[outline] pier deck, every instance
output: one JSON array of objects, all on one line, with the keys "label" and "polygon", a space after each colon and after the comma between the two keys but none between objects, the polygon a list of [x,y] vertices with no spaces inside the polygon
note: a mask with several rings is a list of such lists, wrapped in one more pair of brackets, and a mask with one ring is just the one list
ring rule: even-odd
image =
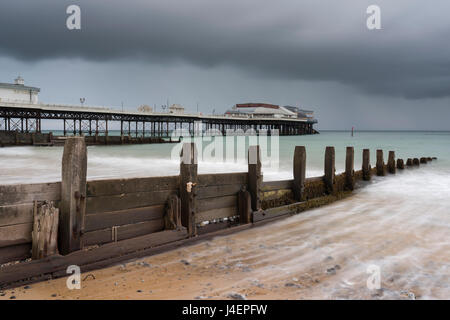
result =
[{"label": "pier deck", "polygon": [[120,136],[147,137],[168,137],[174,132],[186,132],[190,135],[199,135],[208,132],[218,135],[226,135],[227,130],[240,130],[244,131],[253,130],[257,132],[264,131],[268,134],[293,135],[313,134],[318,132],[313,129],[313,125],[318,121],[311,119],[250,117],[235,117],[219,115],[156,113],[148,113],[116,110],[108,108],[37,104],[12,103],[0,102],[0,131],[14,131],[24,133],[34,132],[39,133],[43,130],[42,119],[63,120],[63,135],[83,135],[87,136],[98,135],[108,136],[113,124],[120,128]]}]

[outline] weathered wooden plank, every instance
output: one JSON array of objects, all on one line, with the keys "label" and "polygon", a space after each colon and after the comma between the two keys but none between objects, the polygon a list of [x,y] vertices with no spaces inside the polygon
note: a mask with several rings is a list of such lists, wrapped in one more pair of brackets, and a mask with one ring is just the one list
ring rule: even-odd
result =
[{"label": "weathered wooden plank", "polygon": [[227,196],[223,197],[213,198],[202,199],[197,201],[197,212],[207,211],[209,210],[218,209],[226,207],[230,207],[237,206],[238,202],[237,195],[233,195],[231,196]]},{"label": "weathered wooden plank", "polygon": [[230,217],[238,215],[238,209],[237,206],[223,208],[211,210],[201,212],[197,212],[195,222],[199,223],[203,221],[209,221],[216,220],[221,218]]},{"label": "weathered wooden plank", "polygon": [[248,184],[248,172],[241,172],[239,173],[234,173],[212,174],[206,174],[198,175],[198,186],[224,185],[229,184]]},{"label": "weathered wooden plank", "polygon": [[20,224],[0,227],[0,247],[4,247],[19,244],[27,243],[31,242],[32,237],[31,236],[33,227],[33,223],[23,223],[25,224]]},{"label": "weathered wooden plank", "polygon": [[88,232],[91,231],[99,230],[115,226],[125,225],[129,224],[133,224],[150,220],[162,219],[164,214],[164,205],[157,205],[153,206],[108,212],[99,213],[86,215],[85,221],[85,226],[84,231]]},{"label": "weathered wooden plank", "polygon": [[281,180],[279,181],[271,181],[263,182],[261,186],[261,192],[276,191],[276,190],[285,189],[292,189],[293,187],[293,180]]},{"label": "weathered wooden plank", "polygon": [[164,204],[170,195],[176,193],[176,191],[154,191],[150,192],[142,192],[109,196],[89,197],[87,199],[87,203],[86,210],[87,214],[91,214],[116,211],[142,207],[145,207]]},{"label": "weathered wooden plank", "polygon": [[17,281],[23,280],[42,275],[54,273],[58,271],[65,271],[68,265],[75,265],[82,266],[106,260],[115,257],[123,256],[130,253],[155,247],[187,238],[187,233],[184,228],[183,230],[171,230],[154,233],[140,237],[126,240],[115,243],[110,243],[100,247],[92,249],[88,251],[83,250],[77,251],[65,256],[57,256],[49,257],[44,259],[27,262],[18,265],[3,267],[0,272],[0,288]]},{"label": "weathered wooden plank", "polygon": [[173,230],[178,229],[182,227],[181,216],[181,199],[176,195],[171,195],[168,200],[167,204],[164,209],[164,216],[163,216],[166,230]]},{"label": "weathered wooden plank", "polygon": [[117,242],[119,241],[136,237],[160,231],[164,229],[164,219],[158,219],[134,224],[119,226],[117,228],[117,233],[113,232],[113,228],[108,228],[100,230],[95,231],[87,232],[82,236],[82,240],[83,246],[87,246],[91,245],[108,243],[111,242],[115,242],[115,237]]},{"label": "weathered wooden plank", "polygon": [[284,207],[279,207],[271,209],[262,210],[257,212],[253,212],[253,222],[256,222],[264,220],[291,214],[291,209],[290,211],[289,206],[282,206]]},{"label": "weathered wooden plank", "polygon": [[4,226],[25,223],[29,223],[33,222],[33,203],[29,203],[25,204],[14,205],[4,206],[0,206],[0,226]]},{"label": "weathered wooden plank", "polygon": [[197,200],[209,198],[221,197],[233,195],[237,195],[237,194],[241,189],[244,185],[242,184],[229,184],[231,185],[216,186],[198,187],[196,191]]},{"label": "weathered wooden plank", "polygon": [[0,185],[0,206],[4,206],[18,204],[31,203],[36,200],[37,201],[59,201],[61,197],[61,182],[56,182],[54,183],[24,184],[20,185]]},{"label": "weathered wooden plank", "polygon": [[210,233],[229,228],[231,228],[237,224],[236,222],[230,223],[232,222],[227,221],[225,222],[221,222],[208,224],[204,226],[198,227],[198,234],[201,235]]},{"label": "weathered wooden plank", "polygon": [[41,259],[58,253],[57,241],[59,216],[59,209],[54,207],[53,202],[47,202],[38,205],[36,201],[35,208],[34,222],[32,234],[32,259]]},{"label": "weathered wooden plank", "polygon": [[167,190],[177,190],[179,183],[179,176],[168,176],[164,177],[151,177],[141,178],[119,179],[105,180],[87,181],[87,197],[105,196],[116,195],[131,193],[145,192]]},{"label": "weathered wooden plank", "polygon": [[[25,243],[27,244],[22,244],[4,247],[0,247],[0,264],[4,264],[4,263],[27,259],[31,257],[31,243]],[[3,269],[0,269],[0,274],[2,274]]]}]

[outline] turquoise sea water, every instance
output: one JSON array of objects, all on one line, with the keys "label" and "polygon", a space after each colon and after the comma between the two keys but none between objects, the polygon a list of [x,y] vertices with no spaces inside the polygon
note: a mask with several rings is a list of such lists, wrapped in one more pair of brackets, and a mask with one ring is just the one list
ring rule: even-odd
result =
[{"label": "turquoise sea water", "polygon": [[[355,169],[361,168],[362,149],[367,148],[371,149],[371,163],[375,165],[376,149],[383,149],[386,161],[389,150],[396,151],[396,157],[405,159],[409,157],[436,156],[440,160],[433,164],[434,170],[441,170],[442,174],[449,174],[450,166],[450,132],[356,132],[352,138],[349,132],[329,132],[314,135],[279,137],[279,142],[271,143],[271,137],[261,137],[264,180],[292,179],[292,164],[295,145],[305,145],[307,152],[307,176],[318,176],[323,174],[324,151],[326,146],[335,146],[337,173],[344,170],[345,151],[347,146],[355,146]],[[179,172],[179,144],[154,144],[150,145],[99,146],[88,146],[88,179],[100,179],[114,177],[129,177],[175,175]],[[0,184],[60,181],[62,147],[11,147],[0,149]],[[246,151],[249,145],[257,143],[256,138],[221,137],[217,138],[204,137],[196,140],[199,153],[199,172],[203,173],[247,171]],[[245,139],[245,146],[240,145],[237,139]],[[227,146],[232,146],[231,150],[227,152]],[[226,139],[231,139],[233,145]],[[222,153],[214,150],[223,150]]]},{"label": "turquoise sea water", "polygon": [[[353,196],[345,200],[295,216],[261,230],[261,236],[277,243],[277,252],[272,251],[265,257],[273,267],[268,269],[261,269],[261,277],[275,277],[283,273],[304,275],[305,270],[328,267],[322,263],[330,255],[341,267],[337,274],[315,287],[310,296],[316,298],[408,298],[408,292],[419,298],[450,299],[450,132],[356,132],[353,138],[349,132],[323,132],[318,135],[281,137],[278,143],[279,163],[270,163],[263,158],[263,172],[265,180],[292,179],[292,166],[294,147],[299,144],[307,147],[307,176],[318,176],[323,174],[324,153],[326,146],[335,146],[337,173],[344,170],[345,150],[347,146],[355,146],[355,169],[360,169],[362,149],[367,148],[371,150],[371,164],[375,164],[376,149],[384,149],[386,161],[388,150],[394,150],[399,158],[436,156],[437,161],[381,178],[376,177],[365,187],[357,190]],[[173,144],[156,144],[154,145],[96,146],[88,147],[88,179],[102,179],[116,177],[132,177],[177,175],[179,171],[178,149]],[[0,184],[60,181],[62,147],[9,147],[0,149]],[[199,173],[233,172],[247,171],[246,148],[233,148],[233,161],[226,161],[221,157],[207,157],[215,152],[213,146],[226,149],[226,138],[205,138],[200,142]],[[374,265],[380,267],[382,290],[374,292],[366,288],[367,268]]]}]

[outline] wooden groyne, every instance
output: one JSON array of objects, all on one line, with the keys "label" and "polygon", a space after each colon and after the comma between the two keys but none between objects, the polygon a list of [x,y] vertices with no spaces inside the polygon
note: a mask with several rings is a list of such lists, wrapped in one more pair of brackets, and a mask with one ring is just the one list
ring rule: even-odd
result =
[{"label": "wooden groyne", "polygon": [[406,165],[391,151],[386,165],[382,149],[377,151],[377,163],[373,169],[370,164],[370,150],[364,149],[362,170],[354,171],[354,148],[349,146],[346,151],[345,172],[335,175],[335,147],[327,147],[325,152],[323,177],[306,178],[306,151],[304,146],[296,146],[293,161],[294,178],[290,180],[263,182],[260,151],[259,146],[251,146],[248,151],[248,172],[217,174],[198,174],[197,153],[194,143],[184,143],[180,158],[180,174],[175,176],[87,181],[87,152],[85,139],[81,137],[71,137],[65,143],[62,164],[62,182],[0,186],[0,265],[0,288],[65,276],[68,266],[77,264],[83,272],[108,266],[123,261],[158,253],[217,236],[243,230],[329,203],[350,195],[353,190],[361,186],[374,175],[384,176],[411,166],[421,166],[433,158],[420,158],[408,159]]}]

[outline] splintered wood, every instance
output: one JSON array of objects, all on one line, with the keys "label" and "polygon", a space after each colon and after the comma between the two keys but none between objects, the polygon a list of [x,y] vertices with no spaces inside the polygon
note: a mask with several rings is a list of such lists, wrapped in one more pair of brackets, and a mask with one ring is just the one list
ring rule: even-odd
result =
[{"label": "splintered wood", "polygon": [[41,259],[56,254],[58,250],[57,247],[57,240],[59,216],[59,212],[58,208],[55,208],[52,202],[44,202],[39,204],[36,200],[34,203],[34,222],[32,236],[32,259]]}]

